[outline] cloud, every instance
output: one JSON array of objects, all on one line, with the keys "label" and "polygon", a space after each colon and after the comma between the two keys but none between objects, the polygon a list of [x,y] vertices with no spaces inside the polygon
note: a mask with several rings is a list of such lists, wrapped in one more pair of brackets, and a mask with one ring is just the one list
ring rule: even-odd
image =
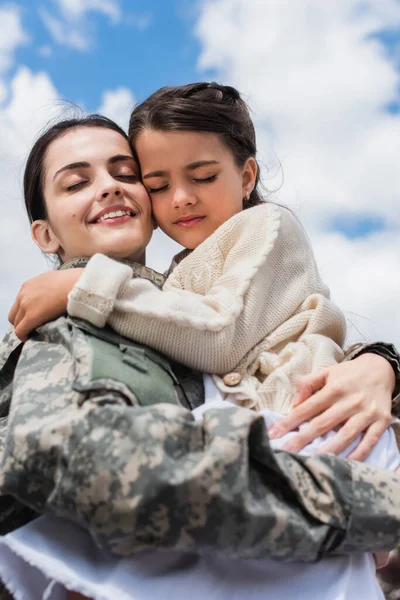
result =
[{"label": "cloud", "polygon": [[66,19],[71,20],[77,20],[86,16],[88,12],[97,12],[106,16],[114,23],[118,23],[121,18],[121,10],[118,0],[53,0]]},{"label": "cloud", "polygon": [[153,19],[152,15],[148,13],[142,14],[136,14],[132,13],[127,15],[124,22],[136,28],[137,30],[142,31],[146,30],[151,24]]},{"label": "cloud", "polygon": [[129,123],[130,114],[135,103],[135,99],[132,93],[128,88],[122,87],[113,90],[107,90],[102,95],[102,102],[97,111],[115,121],[126,131],[127,131]]},{"label": "cloud", "polygon": [[71,27],[71,23],[55,17],[51,15],[47,10],[41,8],[40,15],[44,24],[48,30],[52,38],[57,44],[67,46],[79,51],[88,51],[92,45],[93,38],[91,34],[84,30],[81,23],[78,28]]},{"label": "cloud", "polygon": [[7,101],[0,109],[0,193],[2,200],[2,233],[0,237],[0,253],[3,258],[0,264],[0,328],[3,332],[6,327],[6,317],[21,283],[35,274],[46,269],[46,262],[30,238],[28,221],[23,205],[22,177],[25,159],[39,131],[59,114],[58,94],[51,81],[46,73],[34,73],[26,67],[20,67],[11,80],[7,92]]},{"label": "cloud", "polygon": [[121,12],[120,5],[118,0],[53,0],[57,14],[56,16],[48,10],[42,7],[39,13],[44,24],[55,42],[60,45],[67,46],[79,51],[88,51],[95,45],[95,32],[96,28],[92,18],[90,16],[91,13],[98,13],[108,18],[113,25],[119,24],[121,17]]},{"label": "cloud", "polygon": [[[211,70],[218,80],[238,86],[252,107],[257,129],[261,162],[273,168],[263,171],[266,188],[276,189],[283,184],[274,197],[295,209],[308,230],[313,241],[319,263],[336,299],[350,314],[357,314],[357,326],[365,337],[392,339],[400,345],[400,324],[398,314],[400,295],[399,267],[400,245],[400,175],[399,160],[400,114],[386,108],[400,103],[400,76],[395,52],[389,53],[384,44],[385,33],[400,31],[400,3],[396,0],[339,0],[330,3],[317,0],[252,2],[244,0],[208,0],[201,5],[195,32],[201,44],[198,70]],[[352,219],[374,221],[381,224],[379,232],[372,230],[360,239],[349,239],[339,231],[333,234],[331,228]],[[283,170],[276,167],[278,158]]]},{"label": "cloud", "polygon": [[22,45],[28,43],[29,38],[23,29],[21,21],[21,8],[14,4],[0,6],[0,74],[6,72],[13,63],[15,50]]},{"label": "cloud", "polygon": [[38,49],[38,53],[42,58],[46,58],[50,57],[53,53],[53,50],[51,46],[47,45],[43,45]]}]

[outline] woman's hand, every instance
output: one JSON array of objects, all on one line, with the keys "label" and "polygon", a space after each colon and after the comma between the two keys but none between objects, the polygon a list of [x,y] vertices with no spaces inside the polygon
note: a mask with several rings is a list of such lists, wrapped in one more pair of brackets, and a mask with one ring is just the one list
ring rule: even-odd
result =
[{"label": "woman's hand", "polygon": [[380,356],[374,354],[366,353],[348,362],[344,362],[302,378],[298,381],[296,394],[292,406],[292,411],[281,421],[273,426],[269,431],[271,439],[278,438],[307,421],[309,422],[297,435],[292,437],[282,448],[286,450],[297,452],[314,439],[341,425],[341,430],[320,447],[319,453],[327,453],[340,454],[359,434],[365,433],[359,445],[347,458],[363,461],[370,453],[391,421],[391,399],[395,384],[395,375],[390,363]]},{"label": "woman's hand", "polygon": [[40,275],[28,281],[23,284],[12,307],[8,316],[9,321],[14,325],[16,336],[23,341],[26,341],[30,332],[43,324],[55,319],[67,311],[68,294],[78,280],[84,269],[71,269],[63,271],[51,271]]}]

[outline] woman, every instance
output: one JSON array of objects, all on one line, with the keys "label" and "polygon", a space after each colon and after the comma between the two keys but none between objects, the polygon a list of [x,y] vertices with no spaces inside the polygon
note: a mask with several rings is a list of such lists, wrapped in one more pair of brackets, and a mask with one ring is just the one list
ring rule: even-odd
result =
[{"label": "woman", "polygon": [[[274,458],[268,446],[265,434],[260,428],[260,419],[253,414],[239,409],[216,411],[209,418],[205,412],[204,421],[196,426],[188,413],[174,407],[166,411],[165,406],[153,407],[151,412],[140,407],[129,407],[121,398],[121,390],[117,390],[120,394],[95,394],[95,388],[90,388],[90,393],[79,397],[71,403],[71,395],[61,400],[59,387],[53,386],[46,390],[46,397],[43,398],[43,389],[36,389],[36,396],[28,397],[29,388],[26,381],[20,386],[21,381],[17,377],[15,384],[11,425],[16,436],[7,440],[7,459],[5,463],[9,469],[14,458],[16,468],[24,463],[22,471],[18,474],[18,467],[12,476],[9,472],[2,476],[6,481],[5,489],[12,484],[11,478],[25,473],[13,492],[20,498],[26,493],[26,481],[28,481],[28,493],[31,497],[30,504],[39,510],[48,509],[69,516],[83,524],[88,523],[97,536],[97,541],[105,543],[107,536],[112,539],[109,542],[112,549],[121,553],[130,552],[134,546],[134,542],[148,546],[164,544],[185,550],[201,548],[210,548],[212,537],[217,537],[215,544],[217,551],[223,549],[228,556],[269,556],[293,558],[313,559],[322,553],[349,552],[357,531],[357,549],[372,548],[372,542],[368,539],[367,546],[362,546],[360,536],[365,535],[365,521],[358,522],[355,514],[351,523],[352,529],[345,533],[342,526],[339,538],[332,538],[330,545],[326,547],[326,534],[337,529],[339,511],[329,502],[329,512],[323,515],[316,509],[315,502],[319,507],[321,500],[321,490],[319,484],[316,488],[314,478],[320,481],[318,475],[325,471],[323,478],[334,468],[336,478],[345,473],[343,480],[343,495],[335,486],[335,478],[331,477],[332,487],[327,489],[327,499],[331,491],[339,503],[341,497],[346,507],[348,490],[345,483],[348,472],[358,473],[364,482],[363,492],[375,493],[373,482],[377,483],[380,476],[391,486],[396,486],[396,479],[383,475],[378,475],[366,467],[359,471],[358,465],[347,465],[328,457],[317,459],[308,459],[294,458],[289,455],[279,454]],[[120,465],[121,441],[126,438],[129,444],[129,451],[125,445],[125,460],[132,461],[132,457],[140,461],[140,449],[145,449],[151,457],[151,450],[157,440],[177,440],[176,450],[171,451],[171,447],[164,450],[169,457],[168,464],[160,460],[163,467],[167,466],[167,471],[160,473],[155,470],[154,474],[162,486],[148,491],[152,495],[143,498],[144,488],[140,489],[141,501],[139,520],[131,521],[140,530],[130,533],[133,540],[128,540],[127,529],[121,537],[121,517],[125,518],[125,527],[127,527],[126,518],[128,513],[122,514],[120,508],[126,511],[126,506],[118,508],[119,498],[107,498],[106,505],[108,507],[103,529],[99,528],[99,519],[101,515],[93,514],[89,497],[85,493],[96,492],[90,484],[80,498],[81,504],[75,504],[76,495],[71,505],[72,480],[67,486],[67,480],[73,469],[82,477],[75,480],[75,484],[79,481],[80,489],[78,493],[83,491],[83,477],[88,477],[87,465],[82,462],[101,447],[106,451],[109,466],[113,463],[114,469],[121,470]],[[160,501],[166,502],[168,494],[165,490],[165,472],[170,473],[171,479],[175,481],[174,488],[176,493],[176,473],[192,475],[194,466],[201,467],[201,452],[213,460],[220,467],[212,475],[214,479],[214,489],[211,503],[205,503],[202,522],[193,528],[193,522],[190,531],[191,539],[182,539],[179,531],[159,530],[153,521],[151,534],[157,533],[158,537],[152,540],[149,536],[149,520],[154,513],[155,504],[151,504],[157,497],[158,507]],[[75,223],[77,212],[71,200],[65,213],[65,202],[61,202],[59,196],[45,193],[46,205],[53,227],[60,210],[64,220],[68,220],[68,209],[71,216],[71,232],[64,232],[61,226],[58,233],[64,236],[64,259],[72,258],[72,254],[77,251],[77,243],[81,244],[87,254],[89,246],[98,243],[105,249],[105,239],[112,240],[111,252],[118,252],[120,257],[127,252],[126,257],[134,257],[138,255],[130,247],[124,246],[131,233],[132,223],[123,217],[129,217],[130,211],[139,214],[139,220],[144,219],[145,208],[132,193],[130,188],[121,195],[117,194],[123,202],[127,215],[117,215],[111,219],[116,219],[116,223],[106,225],[111,227],[116,226],[118,231],[106,231],[107,238],[102,238],[102,230],[91,229],[92,222],[99,219],[98,203],[105,202],[110,211],[110,187],[99,184],[101,192],[94,197],[90,194],[84,212],[87,216],[84,229]],[[123,175],[132,178],[132,172],[123,170],[112,174],[108,171],[118,163],[113,158],[124,156],[127,162],[126,148],[109,149],[111,140],[102,140],[103,144],[96,136],[93,147],[97,149],[107,147],[108,153],[93,170],[97,155],[87,156],[87,136],[80,136],[82,127],[75,126],[76,131],[65,133],[52,140],[52,146],[48,144],[46,155],[46,172],[51,182],[60,170],[70,173],[71,169],[65,168],[72,164],[87,163],[95,174],[95,182],[106,180],[116,192],[115,180]],[[293,504],[289,510],[284,532],[278,539],[271,530],[271,502],[275,510],[279,507],[281,514],[288,492],[296,506],[299,499],[294,500],[291,490],[300,476],[306,477],[309,488],[300,503],[300,511]],[[205,485],[211,485],[209,463],[203,464],[203,475],[198,475],[202,484],[199,488],[195,486],[186,490],[182,482],[175,513],[169,513],[169,517],[182,528],[182,509],[191,505],[190,499],[196,489],[206,491]],[[376,497],[377,503],[369,513],[368,519],[373,513],[379,520],[385,512],[385,517],[378,525],[386,528],[386,541],[386,545],[380,540],[381,548],[389,547],[395,538],[396,517],[392,510],[390,522],[390,508],[386,499]],[[237,522],[238,530],[234,531],[229,527],[214,531],[210,527],[205,540],[204,533],[207,518],[211,524],[216,517],[219,521],[225,513],[225,523],[228,516],[231,526],[233,517],[231,505],[227,502],[230,490],[235,490],[235,503],[240,499],[244,499],[245,512],[237,513]],[[32,362],[32,348],[38,340],[32,340],[26,347],[18,368],[17,375]],[[265,486],[265,471],[273,464],[271,483],[274,489],[266,496],[261,490],[260,485]],[[243,521],[249,523],[249,514],[253,519],[253,533],[240,540],[235,536],[238,531],[246,531]],[[114,511],[117,515],[113,527],[119,525],[118,538],[110,536],[110,514]],[[188,455],[187,464],[191,465],[187,472],[182,466],[182,451],[185,447],[191,449],[192,456]],[[49,167],[49,162],[54,156],[53,149],[56,155],[62,158],[67,155],[69,160],[73,157],[73,163],[60,162]],[[28,411],[37,409],[36,401],[39,406],[39,411],[45,411],[40,422],[37,418],[35,423]],[[249,491],[246,486],[243,468],[249,469],[249,479],[251,483],[251,501],[249,505]],[[227,448],[221,447],[221,435],[223,430],[231,441]],[[300,531],[299,526],[304,518],[304,511],[309,511],[312,517]],[[126,481],[116,490],[117,478],[113,482],[114,492],[126,493]],[[132,517],[136,509],[135,505],[139,490],[137,486],[130,509]],[[230,467],[227,472],[221,471],[221,453]],[[156,436],[148,438],[152,428],[139,426],[157,424]],[[50,326],[38,334],[48,341],[51,330]],[[62,509],[59,500],[65,492],[69,498],[67,504]],[[108,433],[112,430],[113,424],[117,426],[114,430],[114,438],[109,435],[103,438],[105,427],[109,427]],[[255,460],[247,464],[247,454],[249,446]],[[46,486],[37,486],[39,476],[45,476]],[[143,252],[142,241],[143,237],[138,231],[139,252]],[[85,154],[79,155],[79,139],[85,148]],[[171,460],[176,457],[178,471],[173,470]],[[351,489],[356,506],[358,489]],[[261,520],[259,510],[270,511]],[[211,442],[214,438],[220,447],[216,449]],[[299,540],[298,547],[293,542],[296,534]],[[129,236],[121,235],[126,226]],[[241,469],[232,469],[233,465],[241,464]],[[308,475],[310,468],[314,470],[313,478]],[[30,473],[26,479],[29,469],[36,469],[36,473]],[[77,184],[68,180],[66,187]],[[110,451],[110,441],[114,444],[113,449],[118,451]],[[259,467],[264,475],[260,477],[257,473]],[[218,481],[220,496],[215,486]],[[254,512],[254,501],[259,509]],[[238,476],[237,484],[231,479]],[[196,506],[191,508],[194,517]],[[48,392],[53,392],[54,402]],[[186,429],[186,439],[181,431]],[[97,497],[104,505],[105,499]],[[15,444],[14,449],[10,450],[10,444]],[[67,430],[72,436],[64,436]],[[265,534],[260,541],[261,530]],[[46,178],[43,185],[46,193]],[[232,464],[232,455],[237,457]],[[29,427],[28,443],[26,436]],[[267,543],[268,531],[271,534]],[[95,133],[93,127],[89,134]],[[84,409],[79,411],[80,403]],[[39,459],[40,475],[37,465]],[[316,519],[318,526],[312,524]],[[307,530],[309,533],[306,547]],[[158,463],[162,455],[158,454]],[[272,500],[271,493],[276,494]],[[51,217],[51,206],[54,210]],[[43,497],[47,502],[46,506],[43,501]],[[60,378],[58,372],[57,385]],[[115,422],[115,414],[119,418]],[[288,489],[288,481],[292,482]],[[253,547],[244,548],[248,544]],[[315,496],[311,491],[314,487]],[[113,187],[109,180],[113,180]],[[49,240],[45,237],[45,244]],[[125,396],[129,396],[125,389]],[[395,495],[396,488],[392,488]],[[18,439],[22,445],[18,445]]]}]

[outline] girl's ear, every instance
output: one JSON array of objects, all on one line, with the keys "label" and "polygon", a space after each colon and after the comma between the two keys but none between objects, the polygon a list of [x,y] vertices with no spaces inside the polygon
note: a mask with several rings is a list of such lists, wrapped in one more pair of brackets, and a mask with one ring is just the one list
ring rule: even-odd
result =
[{"label": "girl's ear", "polygon": [[242,178],[243,197],[246,197],[247,193],[251,193],[255,187],[258,170],[258,166],[256,161],[254,157],[249,157],[246,161],[243,167]]},{"label": "girl's ear", "polygon": [[57,254],[61,247],[60,243],[57,237],[54,233],[48,221],[44,220],[35,220],[31,225],[31,232],[32,238],[36,244],[44,253],[51,254]]}]

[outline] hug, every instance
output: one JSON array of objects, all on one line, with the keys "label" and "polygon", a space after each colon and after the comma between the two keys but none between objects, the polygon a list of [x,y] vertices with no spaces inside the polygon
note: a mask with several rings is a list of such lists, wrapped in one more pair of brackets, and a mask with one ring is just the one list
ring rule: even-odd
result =
[{"label": "hug", "polygon": [[[24,180],[25,201],[34,241],[45,253],[57,256],[60,268],[25,283],[9,315],[14,327],[7,335],[0,354],[0,522],[5,556],[13,539],[28,546],[39,534],[52,555],[67,519],[93,551],[79,557],[79,546],[69,553],[81,559],[70,581],[46,571],[46,565],[33,564],[49,581],[95,598],[97,591],[88,574],[101,549],[111,562],[101,562],[104,573],[114,560],[125,573],[112,579],[114,598],[134,588],[138,597],[159,598],[168,594],[152,570],[144,581],[143,560],[172,575],[174,589],[184,597],[189,573],[191,595],[199,599],[213,592],[216,598],[301,597],[301,579],[325,598],[353,598],[355,588],[369,599],[382,597],[374,578],[375,564],[371,553],[393,549],[400,541],[400,479],[394,473],[400,461],[391,419],[398,416],[400,358],[392,345],[376,342],[345,353],[345,319],[321,280],[307,235],[291,211],[261,197],[254,128],[245,104],[236,89],[211,82],[159,90],[132,111],[128,137],[114,122],[97,115],[60,122],[39,137],[28,158]],[[185,248],[174,259],[166,277],[145,267],[145,250],[156,226]],[[12,592],[17,585],[0,565],[0,575]],[[242,573],[240,592],[234,573]],[[61,548],[60,564],[69,565]],[[362,462],[331,456],[336,453]]]}]

